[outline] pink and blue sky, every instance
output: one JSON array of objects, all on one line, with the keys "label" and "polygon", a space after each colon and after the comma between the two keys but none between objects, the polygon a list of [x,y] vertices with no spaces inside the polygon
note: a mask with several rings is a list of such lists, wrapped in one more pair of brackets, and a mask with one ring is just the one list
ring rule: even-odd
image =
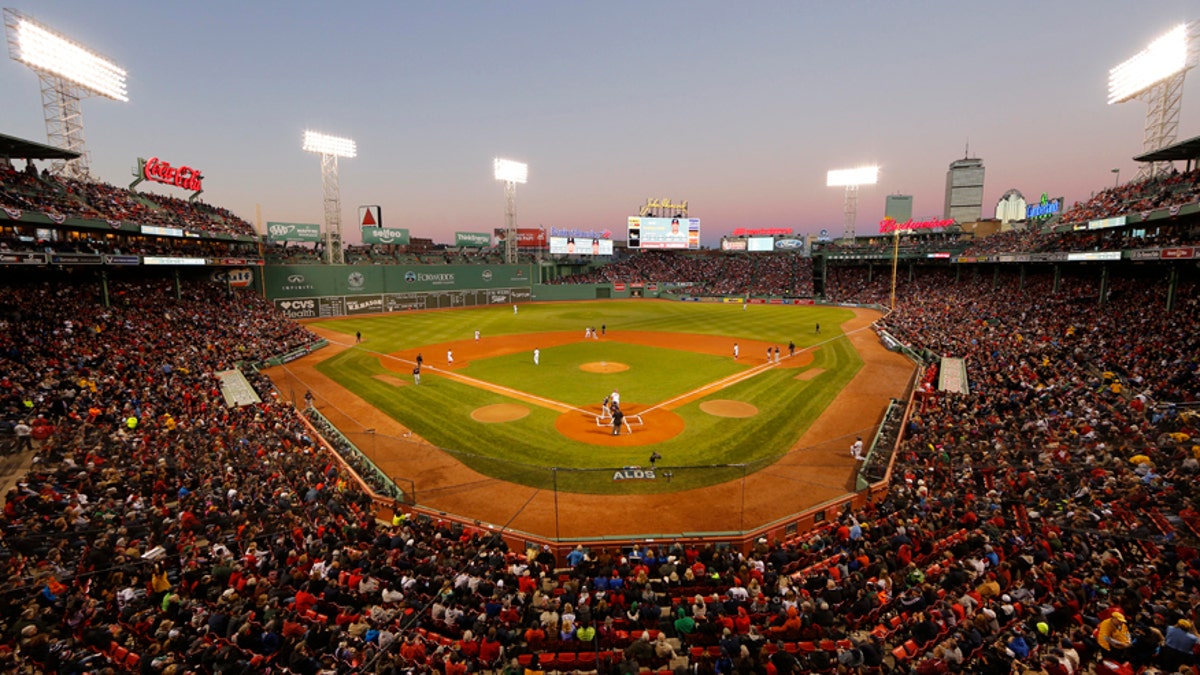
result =
[{"label": "pink and blue sky", "polygon": [[[880,184],[860,191],[858,232],[874,231],[888,193],[912,194],[916,217],[941,215],[947,165],[969,150],[986,162],[985,216],[1005,191],[1016,187],[1032,200],[1043,192],[1075,201],[1112,184],[1114,167],[1131,178],[1142,141],[1145,104],[1105,105],[1107,71],[1177,24],[1200,16],[1196,0],[1016,2],[602,2],[121,2],[12,0],[12,6],[118,62],[129,71],[129,104],[91,98],[82,104],[94,175],[124,185],[139,155],[200,168],[205,173],[205,199],[253,221],[259,204],[265,221],[322,222],[320,159],[299,149],[306,127],[356,139],[360,155],[340,163],[346,240],[357,241],[354,225],[359,204],[381,204],[386,225],[449,243],[455,230],[484,231],[503,225],[504,193],[490,173],[493,156],[529,162],[529,182],[517,189],[519,225],[619,230],[647,197],[689,201],[691,215],[702,219],[706,245],[739,227],[791,227],[802,233],[841,232],[842,191],[824,186],[827,169],[880,164]],[[8,59],[0,67],[0,132],[45,141],[37,76]],[[1200,72],[1192,72],[1185,88],[1179,138],[1200,135]]]}]

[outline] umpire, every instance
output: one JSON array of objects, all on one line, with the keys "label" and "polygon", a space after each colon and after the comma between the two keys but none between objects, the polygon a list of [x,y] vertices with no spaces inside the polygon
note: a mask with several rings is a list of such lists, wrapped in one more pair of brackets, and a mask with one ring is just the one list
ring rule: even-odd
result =
[{"label": "umpire", "polygon": [[610,410],[612,418],[612,428],[613,426],[612,436],[620,435],[620,430],[624,415],[619,406],[614,401],[610,406]]}]

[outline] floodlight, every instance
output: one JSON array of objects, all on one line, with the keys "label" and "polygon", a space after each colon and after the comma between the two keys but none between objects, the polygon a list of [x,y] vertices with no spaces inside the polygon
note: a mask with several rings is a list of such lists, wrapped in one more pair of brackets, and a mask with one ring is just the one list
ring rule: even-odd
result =
[{"label": "floodlight", "polygon": [[126,71],[113,63],[64,36],[13,10],[7,10],[10,56],[35,70],[62,78],[95,94],[127,103]]},{"label": "floodlight", "polygon": [[831,170],[827,172],[827,186],[832,187],[867,185],[876,184],[878,180],[878,174],[879,168],[875,166],[838,170]]},{"label": "floodlight", "polygon": [[1184,70],[1188,60],[1189,33],[1187,24],[1181,24],[1155,40],[1144,50],[1110,70],[1108,103],[1112,104],[1128,101],[1152,86]]},{"label": "floodlight", "polygon": [[304,131],[303,150],[320,154],[338,157],[352,158],[356,157],[356,144],[354,140],[347,138],[333,136],[309,130]]},{"label": "floodlight", "polygon": [[356,143],[352,139],[333,136],[309,130],[304,131],[302,150],[321,155],[321,160],[325,218],[325,258],[328,265],[344,264],[344,253],[342,247],[340,184],[338,173],[338,157],[352,158],[356,157]]},{"label": "floodlight", "polygon": [[523,184],[527,182],[528,167],[526,163],[518,162],[511,160],[496,158],[494,161],[494,171],[495,179],[507,182]]}]

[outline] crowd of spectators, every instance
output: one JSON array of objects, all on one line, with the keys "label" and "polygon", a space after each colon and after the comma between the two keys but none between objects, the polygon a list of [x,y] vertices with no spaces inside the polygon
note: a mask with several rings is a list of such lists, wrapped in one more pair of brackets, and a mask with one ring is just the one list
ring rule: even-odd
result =
[{"label": "crowd of spectators", "polygon": [[1077,223],[1192,203],[1200,199],[1200,168],[1182,173],[1176,170],[1145,180],[1132,182],[1103,190],[1082,202],[1077,202],[1061,215],[1060,221],[1066,223]]},{"label": "crowd of spectators", "polygon": [[9,232],[0,229],[0,252],[34,252],[56,254],[68,253],[97,255],[101,254],[223,258],[233,257],[257,259],[259,255],[257,243],[215,240],[180,239],[111,234],[99,236],[89,232],[73,233],[62,239],[52,240],[39,239],[35,236],[22,234],[16,230]]},{"label": "crowd of spectators", "polygon": [[31,160],[22,171],[9,164],[0,165],[0,207],[41,212],[56,218],[71,217],[128,222],[144,225],[178,228],[197,233],[255,236],[253,225],[228,210],[196,200],[192,201],[159,194],[137,193],[129,189],[101,182],[81,181],[50,174],[45,168],[40,174]]},{"label": "crowd of spectators", "polygon": [[692,295],[766,295],[811,297],[813,293],[813,263],[810,257],[790,252],[771,252],[751,254],[735,254],[712,252],[697,254],[685,254],[667,251],[644,251],[590,271],[563,277],[553,282],[561,284],[629,282],[677,282],[688,286],[680,291]]},{"label": "crowd of spectators", "polygon": [[[1197,400],[1200,300],[1193,278],[1184,278],[1175,313],[1165,312],[1162,284],[1115,274],[1103,308],[1094,277],[1066,277],[1055,294],[1048,276],[956,280],[950,272],[924,270],[900,288],[900,301],[882,327],[916,348],[967,359],[970,394],[921,396],[898,447],[889,494],[789,541],[759,540],[747,553],[702,543],[613,544],[556,558],[548,550],[513,551],[485,530],[376,511],[355,476],[328,451],[291,405],[278,401],[265,377],[249,374],[264,403],[226,409],[212,373],[308,344],[314,338],[255,295],[190,281],[177,301],[169,281],[114,284],[111,308],[80,282],[8,283],[0,332],[0,411],[26,425],[35,454],[32,472],[6,498],[0,530],[0,669],[4,672],[278,673],[463,673],[595,670],[612,675],[678,669],[697,675],[903,672],[1078,674],[1106,659],[1173,672],[1193,664],[1200,577],[1196,418],[1179,405]],[[890,280],[837,270],[839,299],[859,301],[884,294]]]}]

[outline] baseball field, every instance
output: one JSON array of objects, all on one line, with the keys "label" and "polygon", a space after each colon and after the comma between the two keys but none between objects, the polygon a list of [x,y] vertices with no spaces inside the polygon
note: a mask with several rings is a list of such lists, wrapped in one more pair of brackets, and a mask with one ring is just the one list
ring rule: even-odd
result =
[{"label": "baseball field", "polygon": [[[655,497],[678,500],[737,484],[740,525],[750,502],[765,500],[768,510],[793,509],[843,494],[853,485],[854,463],[847,450],[857,434],[869,438],[890,396],[900,396],[913,366],[882,347],[869,327],[877,312],[835,307],[690,303],[650,300],[522,304],[514,314],[512,305],[367,316],[310,322],[309,327],[331,341],[333,346],[288,365],[287,376],[271,375],[316,392],[319,409],[343,428],[367,434],[347,434],[390,475],[414,482],[419,503],[504,524],[510,501],[530,494],[526,509],[536,510],[538,491],[553,492],[555,531],[564,503],[603,499],[626,494],[625,504],[650,505]],[[614,437],[610,419],[599,419],[602,400],[618,391],[626,420]],[[411,373],[419,356],[423,364],[419,385]],[[647,473],[651,452],[660,455],[653,472]],[[548,515],[523,514],[544,524]],[[600,335],[585,337],[588,327]]]}]

